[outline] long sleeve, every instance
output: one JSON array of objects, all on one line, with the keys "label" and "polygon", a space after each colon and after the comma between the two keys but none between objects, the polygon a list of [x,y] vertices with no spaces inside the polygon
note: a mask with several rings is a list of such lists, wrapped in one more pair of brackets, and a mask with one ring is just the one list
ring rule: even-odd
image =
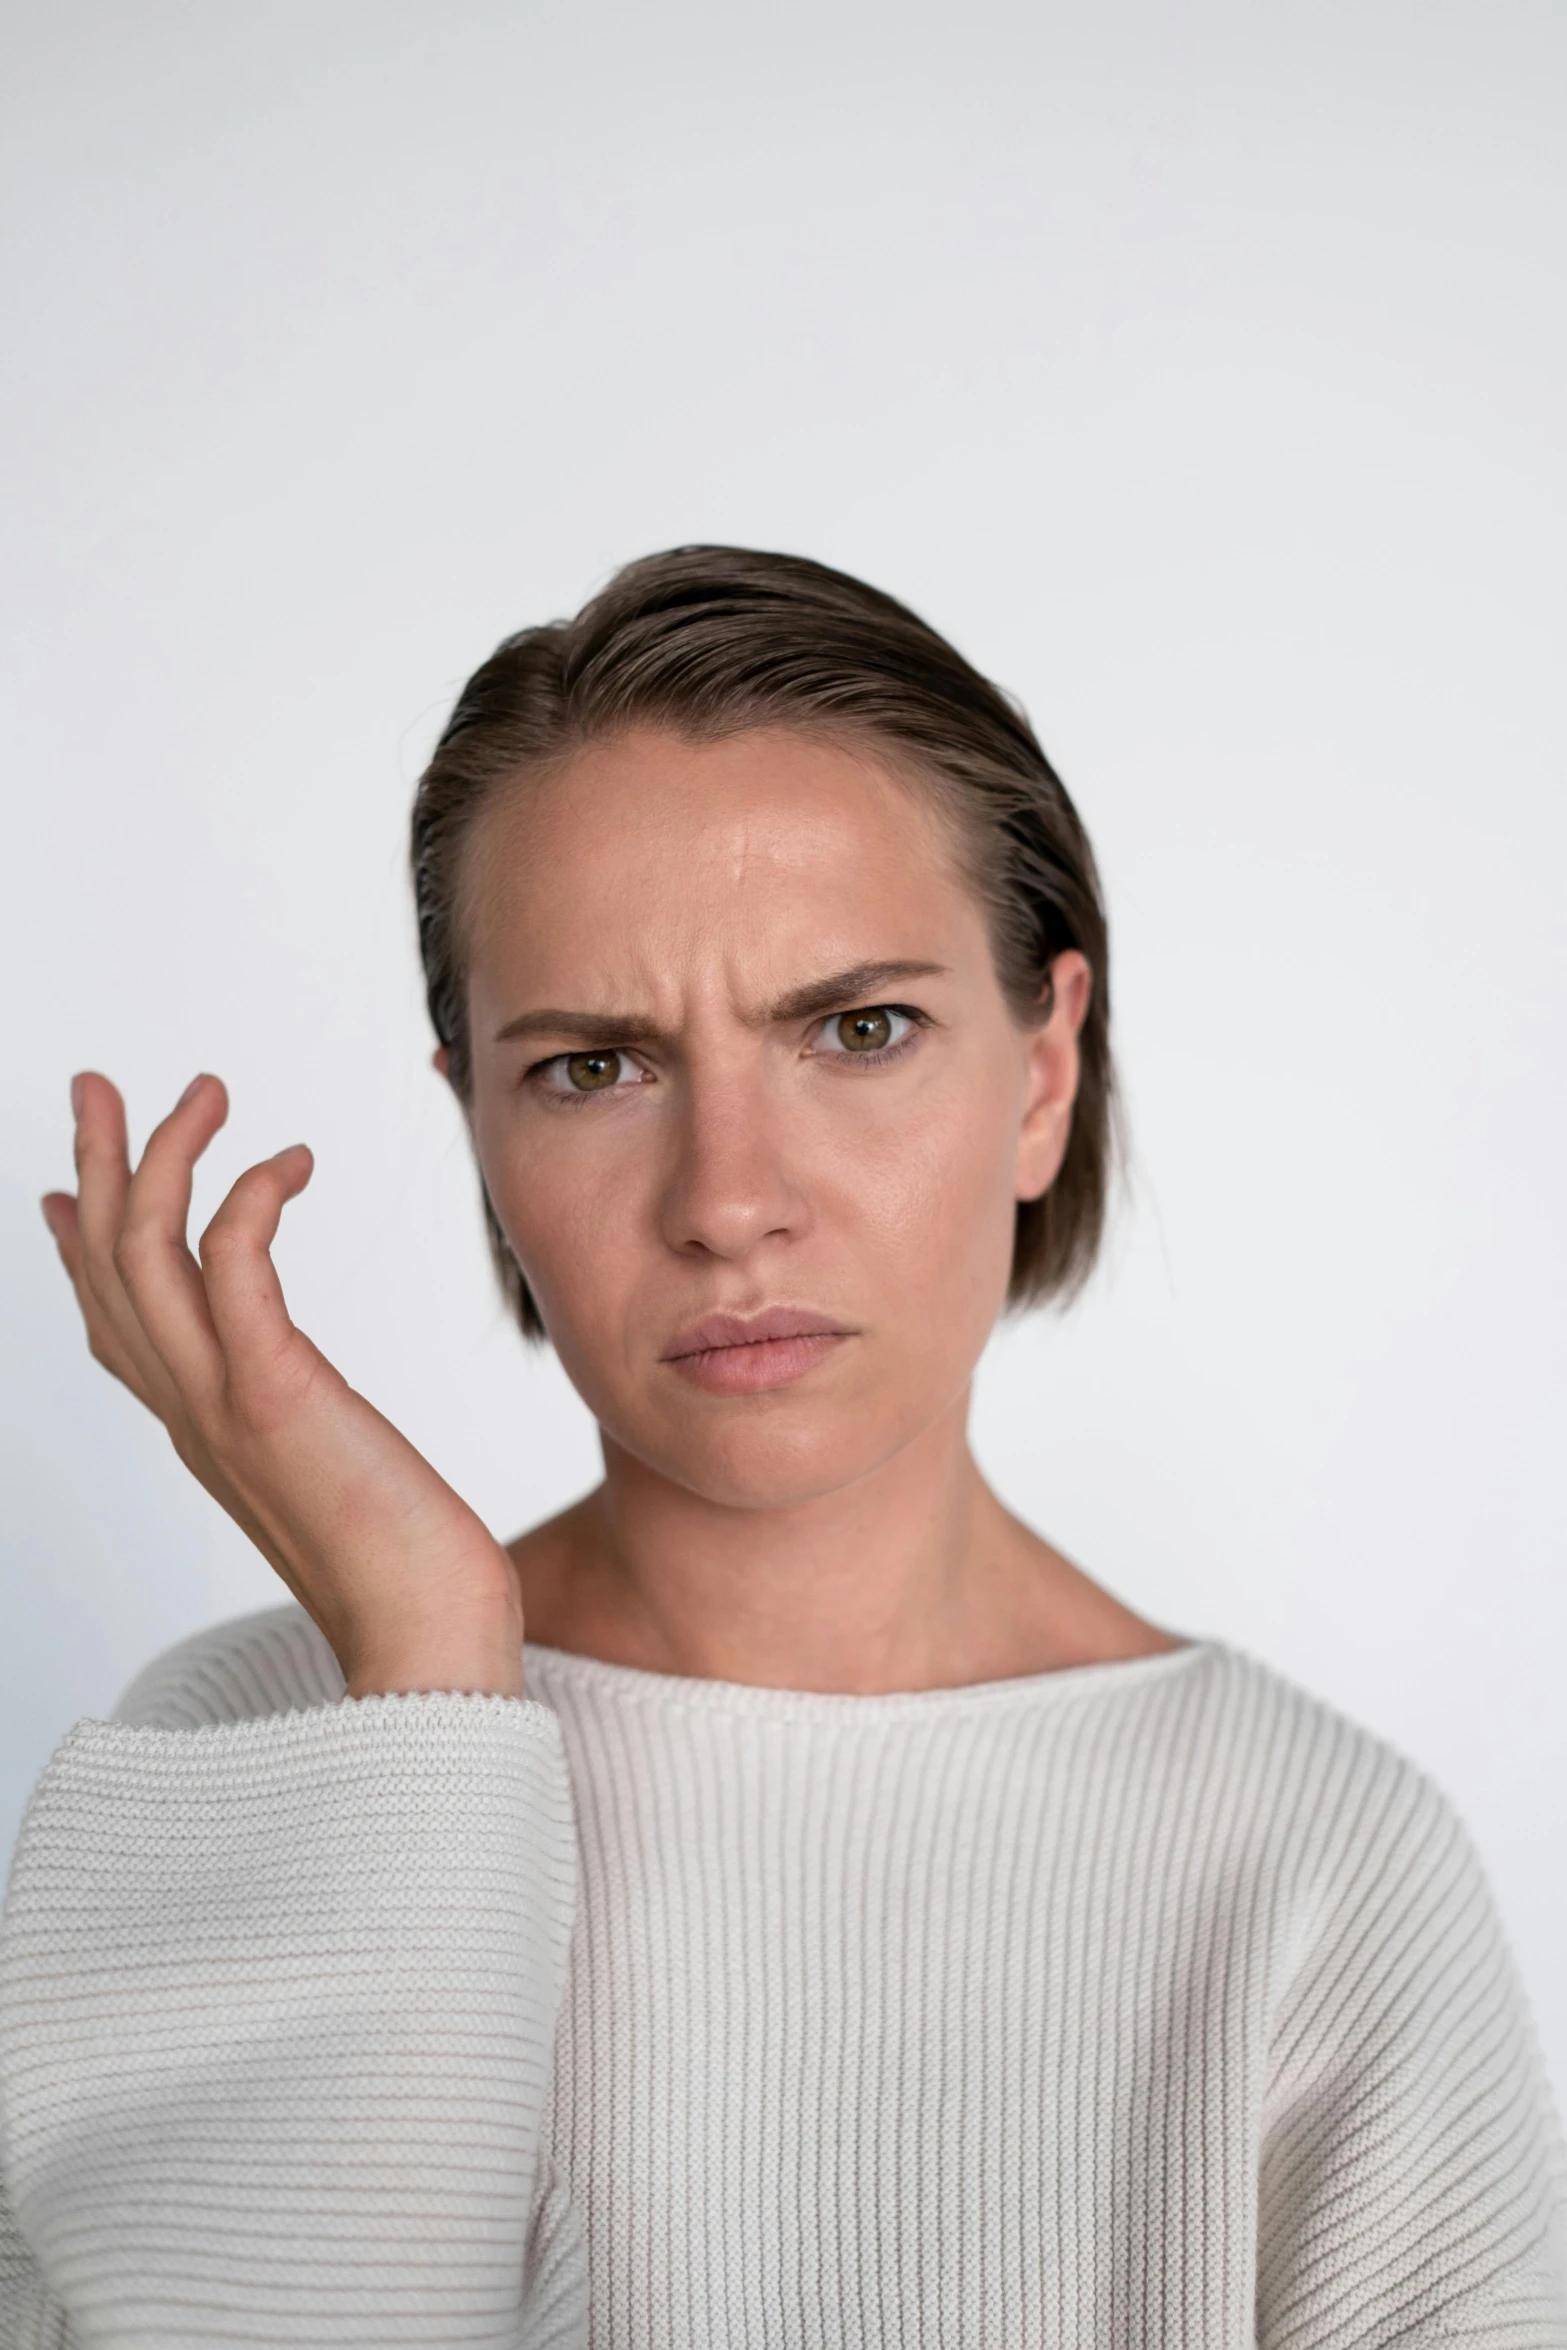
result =
[{"label": "long sleeve", "polygon": [[1261,2173],[1258,2345],[1271,2350],[1565,2350],[1567,2317],[1560,2144],[1530,2020],[1475,1852],[1446,1802],[1410,1769],[1397,1767],[1367,1792],[1276,2024]]},{"label": "long sleeve", "polygon": [[0,1959],[0,2090],[8,2216],[0,2221],[0,2346],[7,2350],[235,2344],[485,2346],[506,2350],[580,2340],[585,2282],[572,2213],[541,2165],[539,2142],[576,1893],[571,1798],[555,1715],[542,1705],[498,1698],[423,1695],[347,1701],[195,1729],[80,1723],[57,1752],[32,1798],[13,1866]]},{"label": "long sleeve", "polygon": [[969,1688],[856,1697],[680,1679],[534,1647],[524,1657],[530,1700],[432,1697],[345,1702],[332,1653],[299,1609],[280,1609],[200,1636],[147,1669],[111,1724],[83,1724],[49,1766],[22,1833],[0,1962],[0,2165],[0,2350],[219,2350],[247,2344],[577,2350],[593,2349],[1000,2350],[1567,2350],[1560,2153],[1529,2020],[1474,1853],[1446,1804],[1407,1762],[1294,1687],[1219,1645]]}]

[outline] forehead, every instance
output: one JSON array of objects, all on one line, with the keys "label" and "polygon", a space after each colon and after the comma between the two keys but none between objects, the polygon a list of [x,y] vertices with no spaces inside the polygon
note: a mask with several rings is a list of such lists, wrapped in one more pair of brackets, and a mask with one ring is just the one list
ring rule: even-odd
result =
[{"label": "forehead", "polygon": [[467,958],[476,986],[556,985],[596,977],[604,988],[648,992],[703,967],[722,967],[759,990],[798,981],[802,972],[864,960],[953,954],[983,940],[983,918],[959,868],[953,837],[930,792],[860,747],[774,730],[699,744],[651,729],[589,746],[567,764],[499,795],[475,828],[467,868]]}]

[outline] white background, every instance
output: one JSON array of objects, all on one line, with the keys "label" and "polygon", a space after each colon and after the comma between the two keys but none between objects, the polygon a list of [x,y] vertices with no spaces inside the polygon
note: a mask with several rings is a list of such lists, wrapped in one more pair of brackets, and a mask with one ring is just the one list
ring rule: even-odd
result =
[{"label": "white background", "polygon": [[282,1594],[84,1351],[35,1197],[68,1177],[67,1077],[96,1064],[128,1086],[138,1134],[196,1068],[221,1069],[237,1104],[202,1193],[296,1136],[320,1155],[282,1249],[297,1315],[507,1535],[592,1481],[592,1431],[549,1357],[526,1357],[491,1300],[460,1127],[429,1067],[401,855],[411,784],[459,681],[504,631],[570,609],[624,557],[699,537],[810,551],[903,595],[1025,701],[1082,806],[1106,867],[1136,1174],[1106,1274],[1074,1313],[1009,1332],[982,1373],[977,1442],[1007,1497],[1143,1610],[1268,1657],[1416,1755],[1458,1799],[1490,1865],[1562,2092],[1567,2090],[1567,1726],[1562,1511],[1563,555],[1567,13],[1553,0],[1143,5],[847,0],[441,5],[54,3],[13,16],[6,45],[3,452],[5,1529],[0,1831],[60,1732],[174,1637]]}]

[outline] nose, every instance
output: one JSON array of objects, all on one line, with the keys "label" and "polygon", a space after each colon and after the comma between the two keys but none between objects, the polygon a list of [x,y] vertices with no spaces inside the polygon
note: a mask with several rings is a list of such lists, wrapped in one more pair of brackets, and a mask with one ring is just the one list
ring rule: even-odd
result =
[{"label": "nose", "polygon": [[803,1236],[811,1219],[804,1191],[789,1169],[764,1084],[739,1082],[732,1070],[725,1079],[692,1077],[686,1081],[661,1203],[661,1228],[668,1245],[680,1253],[738,1262],[769,1242],[786,1242]]}]

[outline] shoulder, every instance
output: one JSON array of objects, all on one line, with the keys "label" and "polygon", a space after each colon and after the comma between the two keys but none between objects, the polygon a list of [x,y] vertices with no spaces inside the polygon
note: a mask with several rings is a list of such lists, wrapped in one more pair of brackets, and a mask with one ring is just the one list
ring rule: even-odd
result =
[{"label": "shoulder", "polygon": [[292,1602],[206,1628],[162,1652],[135,1677],[115,1707],[115,1721],[132,1727],[182,1730],[268,1717],[337,1703],[345,1691],[341,1672],[326,1639],[302,1609]]},{"label": "shoulder", "polygon": [[1467,1835],[1448,1798],[1416,1763],[1382,1738],[1274,1669],[1223,1643],[1206,1641],[1187,1658],[1185,1669],[1149,1679],[1137,1733],[1145,1773],[1207,1841],[1215,1868],[1265,1878],[1299,1921],[1405,1871],[1468,1874],[1475,1866]]},{"label": "shoulder", "polygon": [[1430,2027],[1430,2001],[1448,2002],[1448,2021],[1488,2012],[1503,2035],[1528,2035],[1516,1975],[1492,1887],[1476,1843],[1453,1801],[1422,1767],[1383,1738],[1272,1670],[1235,1652],[1221,1651],[1214,1661],[1220,1708],[1233,1725],[1246,1794],[1237,1807],[1237,1839],[1255,1916],[1273,1922],[1274,2058],[1286,2086],[1339,2059],[1359,2033],[1394,2047],[1402,2033]]}]

